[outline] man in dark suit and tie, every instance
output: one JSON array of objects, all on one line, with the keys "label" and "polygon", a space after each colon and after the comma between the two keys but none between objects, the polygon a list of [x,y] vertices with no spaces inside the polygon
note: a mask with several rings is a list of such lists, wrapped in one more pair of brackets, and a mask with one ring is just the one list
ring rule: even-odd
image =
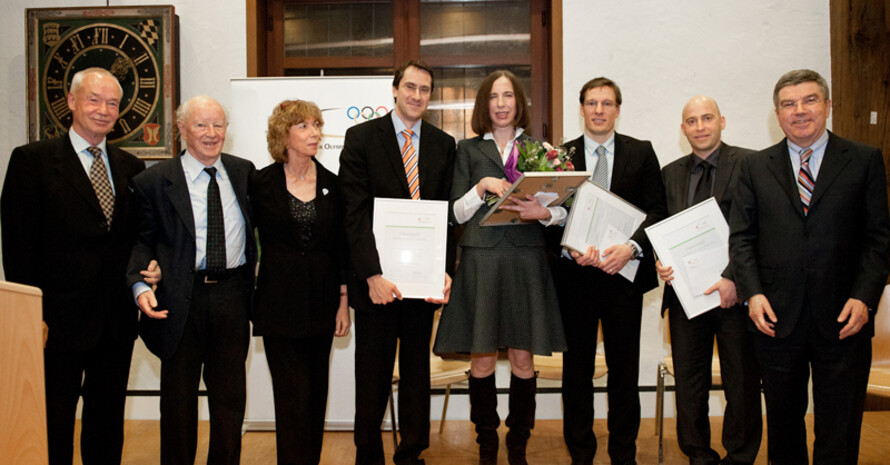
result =
[{"label": "man in dark suit and tie", "polygon": [[[238,464],[240,460],[241,434],[246,398],[245,362],[249,343],[249,312],[257,254],[247,195],[248,177],[255,168],[251,162],[222,152],[228,123],[225,112],[219,103],[205,95],[189,99],[177,111],[177,124],[187,148],[182,154],[153,166],[134,179],[139,225],[137,241],[130,258],[127,278],[143,314],[140,320],[140,333],[148,348],[161,359],[161,464],[194,464],[197,444],[198,390],[202,372],[208,395],[211,427],[208,464]],[[138,271],[155,256],[164,272],[156,293],[138,282]]]},{"label": "man in dark suit and tie", "polygon": [[[636,444],[640,421],[640,403],[638,389],[641,321],[643,294],[657,286],[653,254],[644,228],[666,217],[665,197],[658,159],[650,142],[615,133],[615,122],[619,116],[622,101],[620,89],[611,79],[600,77],[587,82],[580,91],[580,112],[585,124],[584,135],[564,145],[575,149],[574,164],[577,170],[593,171],[592,180],[645,212],[648,216],[626,243],[599,250],[592,246],[584,255],[572,251],[570,260],[556,242],[553,248],[557,255],[552,263],[569,351],[564,354],[563,369],[564,437],[574,464],[592,464],[597,445],[593,430],[593,377],[598,326],[601,321],[608,368],[608,396],[609,454],[613,464],[635,464]],[[631,260],[641,260],[637,274],[633,282],[617,274]]]},{"label": "man in dark suit and tie", "polygon": [[[746,330],[747,311],[739,302],[729,266],[724,277],[705,290],[704,294],[719,293],[721,305],[690,320],[671,286],[673,270],[656,261],[656,269],[666,284],[662,304],[662,314],[669,309],[671,346],[676,378],[677,434],[680,447],[694,465],[716,465],[720,463],[753,464],[759,450],[762,434],[759,379],[750,336]],[[692,153],[669,164],[662,171],[665,186],[668,215],[673,215],[715,196],[724,217],[729,218],[732,190],[739,173],[738,164],[751,150],[730,146],[720,140],[726,122],[714,100],[705,96],[698,96],[691,99],[683,108],[681,130],[692,148]],[[726,452],[722,462],[719,454],[711,448],[708,398],[711,385],[711,367],[715,336],[718,344],[722,380],[726,403],[723,421],[722,443]]]},{"label": "man in dark suit and tie", "polygon": [[730,251],[732,271],[741,298],[747,301],[757,360],[760,368],[767,408],[768,454],[771,464],[804,464],[809,462],[804,418],[808,404],[807,388],[812,371],[815,440],[813,464],[855,464],[858,460],[862,414],[871,359],[871,339],[874,334],[874,317],[890,268],[888,260],[890,233],[884,161],[880,150],[836,136],[825,128],[831,107],[827,82],[812,70],[796,70],[784,74],[775,85],[773,96],[776,115],[786,139],[743,160],[733,200],[730,222]]},{"label": "man in dark suit and tie", "polygon": [[[395,71],[392,88],[396,108],[387,115],[350,128],[345,134],[345,144],[341,154],[339,178],[345,205],[345,228],[351,259],[348,288],[350,305],[355,309],[356,348],[355,352],[356,408],[355,428],[356,464],[385,464],[380,429],[390,391],[397,343],[399,348],[399,421],[401,441],[393,456],[395,464],[424,464],[419,456],[429,445],[430,393],[429,349],[434,311],[443,301],[403,300],[397,286],[383,277],[372,228],[374,197],[448,201],[450,195],[455,154],[455,141],[451,136],[422,120],[433,89],[433,70],[423,62],[410,61]],[[445,290],[446,301],[450,290],[450,277]]]},{"label": "man in dark suit and tie", "polygon": [[134,233],[131,199],[131,179],[145,168],[141,160],[107,143],[106,137],[117,121],[122,91],[117,79],[105,69],[91,68],[74,74],[67,102],[72,115],[72,127],[66,135],[16,148],[12,153],[0,202],[3,230],[3,259],[6,279],[43,289],[43,319],[49,330],[44,354],[49,458],[51,464],[72,464],[76,407],[79,397],[83,397],[81,452],[84,463],[120,464],[123,441],[124,406],[138,312],[126,293],[124,275]]}]

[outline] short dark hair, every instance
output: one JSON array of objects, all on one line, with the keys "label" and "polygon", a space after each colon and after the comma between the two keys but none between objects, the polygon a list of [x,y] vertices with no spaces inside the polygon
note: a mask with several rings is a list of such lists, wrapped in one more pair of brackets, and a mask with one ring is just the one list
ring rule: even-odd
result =
[{"label": "short dark hair", "polygon": [[406,70],[410,67],[414,67],[426,72],[430,75],[431,82],[430,87],[431,92],[434,88],[434,74],[432,68],[424,62],[420,60],[411,60],[406,62],[397,69],[394,74],[392,86],[394,88],[398,88]]},{"label": "short dark hair", "polygon": [[774,107],[779,109],[779,93],[782,88],[802,84],[808,82],[814,82],[818,84],[823,94],[823,99],[830,100],[829,88],[824,78],[818,73],[812,70],[806,69],[798,69],[786,73],[779,79],[774,88],[773,97]]},{"label": "short dark hair", "polygon": [[477,91],[471,123],[471,128],[475,133],[480,135],[492,131],[491,117],[489,111],[489,100],[493,83],[501,77],[507,78],[511,83],[513,87],[516,104],[516,114],[513,121],[513,126],[522,128],[527,130],[530,123],[530,119],[528,114],[527,103],[523,88],[516,75],[507,70],[496,70],[488,75],[483,81]]},{"label": "short dark hair", "polygon": [[605,77],[597,77],[585,83],[580,92],[579,100],[581,104],[584,104],[586,93],[589,89],[600,87],[609,87],[614,91],[616,102],[616,106],[620,106],[622,103],[622,97],[620,89],[616,83],[610,79]]}]

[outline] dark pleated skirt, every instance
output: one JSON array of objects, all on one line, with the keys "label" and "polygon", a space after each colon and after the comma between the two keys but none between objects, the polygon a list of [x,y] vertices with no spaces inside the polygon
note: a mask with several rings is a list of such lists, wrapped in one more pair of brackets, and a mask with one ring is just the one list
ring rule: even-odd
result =
[{"label": "dark pleated skirt", "polygon": [[555,288],[544,247],[499,247],[489,248],[463,247],[460,264],[453,282],[451,297],[441,316],[434,348],[435,353],[490,353],[509,348],[524,349],[540,356],[567,350]]}]

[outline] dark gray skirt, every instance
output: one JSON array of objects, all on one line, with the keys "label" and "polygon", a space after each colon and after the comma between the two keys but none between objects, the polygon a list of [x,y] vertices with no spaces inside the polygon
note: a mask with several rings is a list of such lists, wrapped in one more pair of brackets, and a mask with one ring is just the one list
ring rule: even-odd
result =
[{"label": "dark gray skirt", "polygon": [[460,264],[453,281],[450,301],[442,313],[434,347],[435,353],[490,353],[509,348],[524,349],[540,356],[567,350],[556,292],[544,247],[497,247],[491,248],[463,247]]}]

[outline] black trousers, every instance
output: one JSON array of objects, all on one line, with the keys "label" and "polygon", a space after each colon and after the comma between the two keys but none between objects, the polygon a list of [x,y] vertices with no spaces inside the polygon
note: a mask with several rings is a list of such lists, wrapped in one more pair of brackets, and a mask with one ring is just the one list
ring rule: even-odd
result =
[{"label": "black trousers", "polygon": [[759,376],[750,334],[747,330],[747,307],[715,308],[690,320],[677,299],[673,299],[669,312],[672,356],[674,362],[677,412],[677,432],[680,448],[693,465],[716,465],[721,459],[718,453],[711,448],[711,438],[708,401],[711,384],[711,367],[715,336],[717,341],[723,387],[726,403],[723,419],[722,443],[726,452],[723,464],[752,464],[756,458],[762,438],[762,420]]},{"label": "black trousers", "polygon": [[263,336],[265,351],[272,379],[276,422],[276,441],[278,465],[318,465],[322,450],[327,397],[330,356],[333,334],[323,336],[294,338]]},{"label": "black trousers", "polygon": [[574,463],[591,464],[595,455],[597,446],[593,428],[594,411],[592,377],[594,372],[598,329],[598,323],[602,323],[605,353],[609,373],[607,381],[608,403],[609,454],[613,463],[634,462],[636,453],[636,441],[640,423],[640,401],[638,388],[642,307],[642,295],[624,278],[618,275],[610,276],[595,269],[584,269],[560,258],[555,266],[557,288],[568,347],[568,351],[563,355],[563,370],[562,393],[564,412],[564,438]]},{"label": "black trousers", "polygon": [[355,354],[356,410],[354,439],[356,446],[356,465],[381,465],[385,463],[380,429],[390,392],[396,351],[398,341],[400,376],[398,394],[398,421],[401,440],[392,460],[397,464],[407,464],[418,463],[421,452],[429,447],[430,413],[430,343],[433,315],[430,305],[418,300],[405,300],[378,307],[371,311],[356,311],[355,316],[356,349]]},{"label": "black trousers", "polygon": [[124,413],[127,385],[134,341],[121,341],[106,334],[96,347],[83,351],[69,351],[47,348],[44,353],[49,461],[51,465],[70,465],[73,460],[74,429],[78,398],[83,397],[81,421],[81,457],[84,465],[101,464],[120,464],[124,437]]},{"label": "black trousers", "polygon": [[754,334],[754,346],[761,373],[767,410],[768,458],[772,465],[795,465],[808,463],[807,435],[804,419],[808,404],[807,387],[812,373],[815,442],[813,448],[813,465],[849,465],[858,463],[861,426],[872,352],[870,334],[861,332],[842,341],[824,337],[818,330],[805,304],[805,309],[791,334],[783,339],[775,339],[758,332]]},{"label": "black trousers", "polygon": [[246,401],[246,382],[245,363],[249,342],[249,327],[248,318],[250,278],[243,273],[230,276],[213,284],[205,284],[200,277],[195,281],[189,314],[179,347],[173,357],[161,362],[161,465],[194,465],[197,445],[198,391],[202,373],[208,396],[210,420],[210,440],[207,464],[236,464],[240,463],[241,433]]}]

